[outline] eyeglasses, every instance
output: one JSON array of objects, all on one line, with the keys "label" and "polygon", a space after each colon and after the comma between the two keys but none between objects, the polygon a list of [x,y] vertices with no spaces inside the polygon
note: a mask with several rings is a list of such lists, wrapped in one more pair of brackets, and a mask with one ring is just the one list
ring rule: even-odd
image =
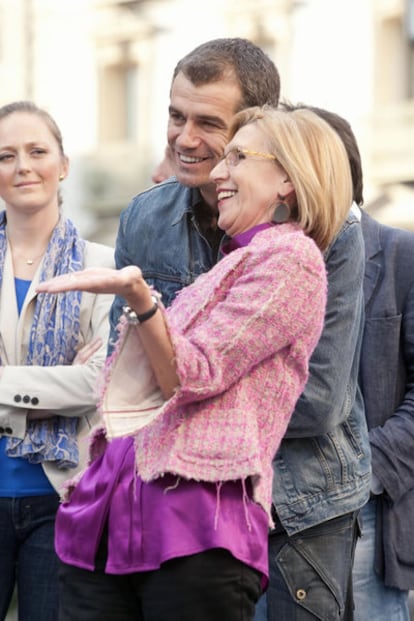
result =
[{"label": "eyeglasses", "polygon": [[261,152],[235,147],[229,150],[227,154],[223,156],[222,160],[225,161],[226,165],[233,167],[237,166],[241,161],[249,157],[267,160],[276,160],[275,156],[269,153]]}]

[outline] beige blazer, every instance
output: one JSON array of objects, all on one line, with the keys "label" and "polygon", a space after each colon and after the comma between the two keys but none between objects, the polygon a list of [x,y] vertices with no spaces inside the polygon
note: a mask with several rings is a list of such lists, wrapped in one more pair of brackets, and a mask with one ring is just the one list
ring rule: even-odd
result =
[{"label": "beige blazer", "polygon": [[[65,480],[74,476],[86,464],[87,448],[86,435],[98,419],[97,409],[96,380],[105,360],[109,330],[109,310],[114,296],[85,293],[82,296],[80,318],[80,345],[86,344],[99,335],[103,342],[99,351],[85,364],[46,367],[38,366],[24,366],[26,357],[36,298],[35,290],[40,277],[40,265],[33,279],[19,317],[16,299],[11,253],[6,253],[2,287],[0,293],[0,352],[3,368],[0,380],[0,436],[24,437],[27,419],[49,417],[56,414],[79,417],[78,440],[80,452],[79,468],[60,470],[50,462],[45,462],[42,468],[58,492]],[[87,241],[85,255],[85,268],[96,266],[114,267],[114,253],[112,248]]]}]

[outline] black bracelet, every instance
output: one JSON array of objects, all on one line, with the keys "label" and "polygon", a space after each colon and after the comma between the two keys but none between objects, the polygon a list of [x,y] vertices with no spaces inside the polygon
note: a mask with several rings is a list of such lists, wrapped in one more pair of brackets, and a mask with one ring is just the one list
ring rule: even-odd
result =
[{"label": "black bracelet", "polygon": [[141,324],[149,319],[154,316],[158,309],[158,300],[156,296],[152,295],[151,297],[154,303],[150,310],[146,311],[147,312],[141,314],[137,314],[131,307],[127,306],[123,306],[123,313],[127,320],[129,324],[136,325]]}]

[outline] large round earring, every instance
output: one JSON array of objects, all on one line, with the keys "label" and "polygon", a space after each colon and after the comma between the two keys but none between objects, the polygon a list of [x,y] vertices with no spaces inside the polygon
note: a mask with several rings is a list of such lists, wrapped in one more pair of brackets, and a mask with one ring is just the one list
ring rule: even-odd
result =
[{"label": "large round earring", "polygon": [[288,205],[284,202],[281,202],[275,207],[272,218],[272,222],[279,224],[284,223],[288,221],[290,217],[290,209]]}]

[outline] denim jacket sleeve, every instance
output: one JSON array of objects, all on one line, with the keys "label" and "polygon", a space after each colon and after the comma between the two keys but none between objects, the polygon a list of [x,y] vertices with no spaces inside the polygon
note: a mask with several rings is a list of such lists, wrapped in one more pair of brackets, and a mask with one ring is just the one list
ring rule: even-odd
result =
[{"label": "denim jacket sleeve", "polygon": [[298,401],[285,437],[296,438],[321,435],[330,431],[347,418],[351,410],[357,389],[359,356],[362,338],[364,314],[363,292],[364,258],[364,246],[361,225],[354,215],[350,214],[340,232],[326,253],[325,258],[328,276],[328,298],[323,332],[310,361],[310,375],[304,391]]}]

